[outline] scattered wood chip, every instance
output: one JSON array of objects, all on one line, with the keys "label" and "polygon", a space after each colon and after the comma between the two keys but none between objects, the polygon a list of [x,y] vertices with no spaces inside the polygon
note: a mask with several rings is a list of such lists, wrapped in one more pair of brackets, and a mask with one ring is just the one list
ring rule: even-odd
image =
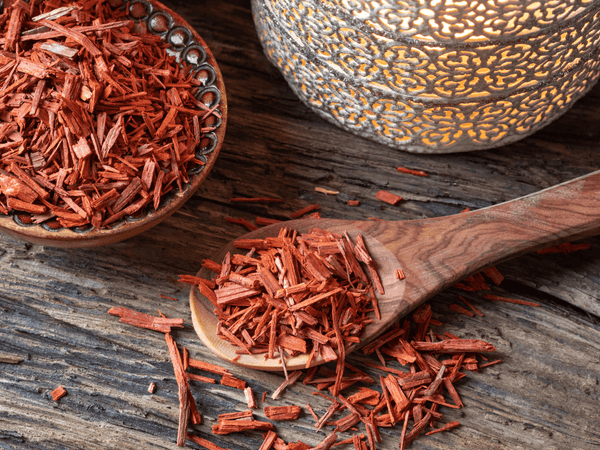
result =
[{"label": "scattered wood chip", "polygon": [[60,399],[66,395],[67,393],[63,386],[59,386],[51,392],[51,394],[53,401],[56,401]]},{"label": "scattered wood chip", "polygon": [[228,375],[223,375],[221,379],[221,385],[232,387],[242,390],[245,390],[246,386],[246,382],[235,377]]},{"label": "scattered wood chip", "polygon": [[459,305],[455,304],[451,304],[449,308],[450,309],[452,310],[471,317],[474,317],[475,315],[474,313]]},{"label": "scattered wood chip", "polygon": [[410,169],[403,167],[397,167],[397,171],[401,173],[413,175],[417,176],[426,177],[429,175],[423,171]]},{"label": "scattered wood chip", "polygon": [[162,317],[156,317],[122,307],[112,307],[107,314],[119,316],[121,317],[120,322],[165,333],[170,333],[172,327],[182,328],[183,326],[184,319],[180,318],[176,318],[170,319]]},{"label": "scattered wood chip", "polygon": [[263,408],[265,413],[266,417],[272,420],[278,421],[285,420],[296,420],[299,416],[301,411],[301,407],[296,405],[284,406],[267,406]]},{"label": "scattered wood chip", "polygon": [[248,387],[244,389],[244,393],[248,407],[248,408],[252,409],[256,409],[258,407],[257,406],[253,391],[251,387]]},{"label": "scattered wood chip", "polygon": [[290,218],[294,219],[302,216],[308,213],[316,210],[320,208],[318,204],[314,204],[305,207],[290,214]]},{"label": "scattered wood chip", "polygon": [[392,205],[396,205],[401,201],[404,199],[402,197],[384,190],[380,190],[376,195],[376,198],[384,202]]},{"label": "scattered wood chip", "polygon": [[187,433],[186,438],[191,441],[194,442],[202,447],[207,449],[210,450],[228,450],[221,447],[205,439],[195,435],[190,434],[192,433]]},{"label": "scattered wood chip", "polygon": [[339,194],[339,191],[335,190],[332,190],[320,187],[315,187],[314,191],[329,195],[335,195]]},{"label": "scattered wood chip", "polygon": [[462,301],[472,310],[478,315],[481,317],[482,317],[485,315],[476,308],[469,302],[463,297],[459,295],[459,299]]},{"label": "scattered wood chip", "polygon": [[518,299],[510,298],[492,294],[484,294],[483,298],[495,301],[498,301],[511,303],[523,305],[536,307],[540,307],[541,305],[537,303]]},{"label": "scattered wood chip", "polygon": [[258,450],[267,450],[271,449],[277,438],[277,434],[273,431],[271,430],[269,431],[268,431],[261,446]]}]

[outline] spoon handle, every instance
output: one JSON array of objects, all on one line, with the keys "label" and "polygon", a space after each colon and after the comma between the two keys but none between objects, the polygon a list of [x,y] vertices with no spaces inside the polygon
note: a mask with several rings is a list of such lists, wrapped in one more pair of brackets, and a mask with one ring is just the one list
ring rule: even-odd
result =
[{"label": "spoon handle", "polygon": [[600,170],[592,173],[520,198],[477,211],[470,217],[473,227],[471,231],[475,239],[488,240],[489,244],[480,243],[481,249],[487,249],[487,261],[495,263],[533,251],[565,242],[600,234]]},{"label": "spoon handle", "polygon": [[441,290],[474,273],[505,260],[543,248],[584,237],[600,234],[600,170],[581,177],[518,199],[470,212],[431,219],[402,222],[385,222],[371,225],[371,236],[376,237],[395,257],[406,275],[406,286],[403,296],[409,302],[398,312],[406,312]]}]

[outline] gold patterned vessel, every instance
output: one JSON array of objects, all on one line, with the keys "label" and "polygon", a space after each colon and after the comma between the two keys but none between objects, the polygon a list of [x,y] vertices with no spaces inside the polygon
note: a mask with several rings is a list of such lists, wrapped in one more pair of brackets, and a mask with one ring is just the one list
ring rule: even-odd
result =
[{"label": "gold patterned vessel", "polygon": [[269,60],[278,67],[296,94],[322,117],[355,134],[407,151],[425,153],[445,153],[493,148],[525,137],[558,117],[591,88],[599,77],[600,0],[252,0],[253,14],[259,37]]}]

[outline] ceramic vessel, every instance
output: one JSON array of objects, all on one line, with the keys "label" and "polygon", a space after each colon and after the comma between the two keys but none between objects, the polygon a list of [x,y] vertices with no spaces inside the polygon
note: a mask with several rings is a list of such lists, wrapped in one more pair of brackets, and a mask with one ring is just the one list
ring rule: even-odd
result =
[{"label": "ceramic vessel", "polygon": [[128,216],[106,228],[98,229],[91,226],[79,228],[68,228],[46,223],[38,224],[30,223],[29,214],[16,212],[10,216],[0,215],[0,230],[27,241],[48,246],[67,247],[71,248],[100,246],[117,242],[132,237],[153,227],[171,215],[191,197],[208,175],[216,160],[224,138],[228,112],[224,82],[216,61],[210,50],[199,34],[184,20],[176,13],[155,0],[136,0],[125,2],[118,0],[109,2],[113,5],[121,3],[129,9],[127,17],[141,26],[148,32],[162,36],[169,45],[167,52],[191,66],[195,77],[203,83],[195,95],[197,99],[204,102],[211,108],[217,105],[217,110],[222,118],[214,124],[215,130],[205,135],[206,142],[196,150],[196,158],[205,163],[189,173],[189,180],[180,193],[178,188],[165,195],[156,211],[151,207],[134,216]]},{"label": "ceramic vessel", "polygon": [[258,34],[268,59],[278,67],[296,94],[323,118],[353,133],[402,150],[424,153],[445,153],[492,148],[523,138],[560,116],[597,81],[599,75],[600,1],[596,0],[328,0],[251,0]]}]

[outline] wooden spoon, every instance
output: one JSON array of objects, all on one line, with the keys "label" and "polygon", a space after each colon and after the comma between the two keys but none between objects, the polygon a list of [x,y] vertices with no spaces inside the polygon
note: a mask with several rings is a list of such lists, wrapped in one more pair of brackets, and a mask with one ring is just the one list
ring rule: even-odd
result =
[{"label": "wooden spoon", "polygon": [[[361,337],[361,346],[379,335],[400,318],[442,290],[481,270],[503,261],[546,247],[573,240],[600,234],[600,170],[593,173],[512,201],[470,212],[431,219],[393,222],[387,221],[357,221],[326,219],[300,219],[271,225],[246,234],[243,238],[263,238],[277,235],[280,228],[285,227],[304,232],[316,227],[338,233],[348,232],[351,237],[362,234],[380,275],[385,291],[378,299],[382,318],[367,326]],[[202,342],[219,357],[232,362],[237,355],[236,348],[216,335],[217,319],[213,312],[214,306],[193,287],[190,296],[193,325]],[[241,355],[235,363],[250,368],[265,370],[282,370],[280,359],[265,360],[264,355]],[[285,360],[288,370],[305,369],[308,354]],[[227,252],[237,252],[232,243],[225,247],[214,260],[221,261]],[[394,271],[399,268],[404,271],[406,278],[400,281],[395,278]],[[202,269],[198,276],[210,278],[208,271]],[[346,353],[356,349],[358,344],[347,348]],[[312,365],[324,362],[317,359]]]}]

